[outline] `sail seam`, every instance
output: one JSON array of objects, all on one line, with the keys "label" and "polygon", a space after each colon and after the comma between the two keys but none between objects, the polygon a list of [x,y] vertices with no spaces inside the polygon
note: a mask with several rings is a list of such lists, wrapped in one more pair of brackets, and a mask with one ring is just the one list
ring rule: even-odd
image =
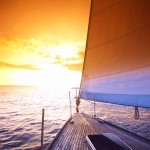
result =
[{"label": "sail seam", "polygon": [[115,6],[116,5],[121,2],[121,0],[117,2],[102,10],[100,10],[92,14],[92,16],[96,15],[96,14],[104,12],[110,8]]},{"label": "sail seam", "polygon": [[148,24],[146,25],[141,27],[131,32],[130,32],[127,34],[120,36],[119,37],[112,40],[110,40],[101,44],[99,44],[91,48],[87,48],[87,51],[91,51],[91,50],[101,46],[115,41],[130,35],[131,34],[132,34],[140,30],[142,30],[142,29],[147,27],[150,26],[150,24]]},{"label": "sail seam", "polygon": [[101,76],[97,77],[93,77],[93,78],[89,76],[88,75],[88,79],[93,79],[100,78],[113,75],[119,74],[125,72],[131,71],[143,68],[148,67],[150,66],[150,64],[149,64],[135,68],[131,69],[129,69],[122,71],[114,73]]}]

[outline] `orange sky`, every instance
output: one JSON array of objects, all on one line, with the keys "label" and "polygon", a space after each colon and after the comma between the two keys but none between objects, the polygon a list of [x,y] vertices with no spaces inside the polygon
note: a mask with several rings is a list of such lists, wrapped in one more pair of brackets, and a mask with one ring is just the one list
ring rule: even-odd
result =
[{"label": "orange sky", "polygon": [[63,84],[67,81],[76,83],[80,79],[82,67],[84,53],[88,22],[89,13],[90,5],[90,0],[74,0],[76,1],[68,0],[0,0],[0,85],[37,85],[62,83]]}]

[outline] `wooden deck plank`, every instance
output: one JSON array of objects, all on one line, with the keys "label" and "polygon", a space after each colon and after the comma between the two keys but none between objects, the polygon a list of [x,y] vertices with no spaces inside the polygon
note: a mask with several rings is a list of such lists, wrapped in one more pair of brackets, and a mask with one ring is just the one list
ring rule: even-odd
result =
[{"label": "wooden deck plank", "polygon": [[134,150],[142,150],[140,149],[149,150],[150,148],[150,144],[144,142],[139,140],[140,139],[136,139],[130,135],[111,126],[105,123],[100,123],[98,120],[91,117],[85,116],[87,115],[77,113],[73,116],[74,122],[75,123],[70,123],[69,121],[63,130],[60,135],[52,146],[51,144],[48,149],[49,150],[85,150],[87,149],[86,145],[85,140],[86,135],[93,134],[107,133],[110,132],[115,134],[119,137],[126,143]]}]

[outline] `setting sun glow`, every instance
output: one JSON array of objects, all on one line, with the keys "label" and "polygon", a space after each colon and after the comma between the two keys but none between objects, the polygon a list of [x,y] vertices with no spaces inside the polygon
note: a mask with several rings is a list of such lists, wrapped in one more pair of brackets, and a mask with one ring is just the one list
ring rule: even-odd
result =
[{"label": "setting sun glow", "polygon": [[0,69],[0,85],[27,85],[50,86],[65,86],[67,87],[79,85],[81,77],[81,73],[83,64],[84,54],[85,47],[90,4],[90,0],[78,0],[74,2],[67,0],[62,1],[40,0],[29,0],[31,1],[23,0],[19,1],[15,0],[2,0],[0,3]]}]

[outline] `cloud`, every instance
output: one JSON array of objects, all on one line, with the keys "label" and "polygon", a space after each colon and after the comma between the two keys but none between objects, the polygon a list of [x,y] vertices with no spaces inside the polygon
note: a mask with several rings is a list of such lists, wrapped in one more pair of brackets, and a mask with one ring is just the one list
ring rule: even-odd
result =
[{"label": "cloud", "polygon": [[8,39],[1,38],[0,41],[2,47],[0,49],[1,54],[0,59],[0,67],[15,68],[21,69],[38,70],[44,66],[47,67],[47,65],[60,65],[65,68],[72,70],[81,71],[82,69],[84,55],[84,51],[83,50],[85,46],[85,42],[83,41],[73,41],[69,43],[67,40],[64,44],[61,40],[61,37],[57,38],[52,36],[48,36],[40,37],[35,37],[26,38],[20,37],[15,37]]},{"label": "cloud", "polygon": [[[83,65],[84,54],[86,54],[82,51],[78,51],[74,57],[67,58],[63,58],[57,55],[54,57],[53,61],[50,62],[54,64],[59,64],[66,68],[70,70],[77,71],[82,71]],[[52,58],[51,59],[52,61]]]},{"label": "cloud", "polygon": [[69,69],[69,70],[78,71],[82,71],[83,64],[81,63],[77,63],[79,64],[68,64],[62,65],[65,67]]},{"label": "cloud", "polygon": [[82,51],[78,51],[80,52],[77,52],[77,57],[73,58],[67,59],[66,60],[67,63],[63,65],[65,67],[69,69],[69,70],[78,71],[82,71],[83,66],[84,54],[86,54]]},{"label": "cloud", "polygon": [[40,69],[36,67],[31,65],[26,64],[22,65],[17,65],[3,62],[0,62],[0,68],[5,67],[12,68],[23,69],[34,70],[38,70]]},{"label": "cloud", "polygon": [[74,58],[67,58],[62,60],[58,60],[61,61],[62,66],[70,70],[77,71],[82,71],[83,65],[84,52],[79,52],[78,55],[77,59],[76,57]]}]

